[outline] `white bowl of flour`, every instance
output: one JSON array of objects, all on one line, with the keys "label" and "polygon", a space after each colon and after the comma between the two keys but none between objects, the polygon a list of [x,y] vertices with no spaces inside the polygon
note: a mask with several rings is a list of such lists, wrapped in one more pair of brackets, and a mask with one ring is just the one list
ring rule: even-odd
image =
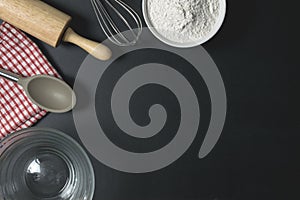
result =
[{"label": "white bowl of flour", "polygon": [[220,29],[225,17],[226,9],[226,0],[143,0],[143,14],[148,27],[157,38],[163,42],[171,46],[183,48],[187,48],[200,45],[206,42],[214,36],[218,31]]}]

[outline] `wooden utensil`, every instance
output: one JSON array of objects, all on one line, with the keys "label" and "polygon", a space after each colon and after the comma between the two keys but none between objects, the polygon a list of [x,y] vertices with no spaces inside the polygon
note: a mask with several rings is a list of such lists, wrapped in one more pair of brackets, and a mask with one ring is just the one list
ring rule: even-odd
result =
[{"label": "wooden utensil", "polygon": [[71,20],[70,16],[43,2],[39,0],[0,0],[0,18],[5,21],[11,24],[46,43],[56,48],[61,41],[68,42],[72,43],[80,47],[98,59],[103,60],[108,60],[111,56],[111,52],[109,48],[102,44],[87,39],[75,33],[68,25]]}]

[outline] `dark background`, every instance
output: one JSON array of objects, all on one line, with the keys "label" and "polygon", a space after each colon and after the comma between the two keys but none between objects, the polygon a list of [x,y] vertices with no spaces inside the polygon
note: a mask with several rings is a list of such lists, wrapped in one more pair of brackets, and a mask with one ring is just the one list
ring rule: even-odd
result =
[{"label": "dark background", "polygon": [[[201,145],[203,136],[199,136],[189,150],[177,161],[167,168],[152,173],[142,174],[129,174],[117,171],[105,166],[90,156],[94,166],[96,177],[96,182],[95,200],[207,200],[300,199],[299,189],[300,185],[300,148],[299,141],[300,127],[299,106],[300,100],[299,59],[299,5],[298,1],[286,0],[263,0],[241,1],[227,0],[228,6],[226,20],[220,32],[211,40],[203,45],[215,61],[222,75],[226,87],[228,98],[228,110],[226,123],[221,138],[211,153],[205,159],[197,160],[197,154]],[[98,25],[90,3],[86,0],[45,0],[50,4],[73,16],[72,27],[82,35],[102,42],[105,38]],[[69,84],[73,85],[78,70],[86,55],[84,51],[72,45],[64,44],[55,49],[35,40],[49,60]],[[79,142],[71,113],[65,114],[49,114],[35,126],[56,128],[69,134]],[[141,0],[124,0],[141,14]]]}]

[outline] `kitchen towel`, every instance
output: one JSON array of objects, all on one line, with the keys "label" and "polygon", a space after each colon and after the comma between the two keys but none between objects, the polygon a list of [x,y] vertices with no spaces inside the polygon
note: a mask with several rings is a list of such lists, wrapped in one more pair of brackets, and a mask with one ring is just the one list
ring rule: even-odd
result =
[{"label": "kitchen towel", "polygon": [[[39,49],[37,45],[22,32],[4,21],[0,26],[0,67],[23,76],[26,77],[41,74],[48,74],[56,77],[60,77],[59,75]],[[0,77],[0,140],[9,134],[18,130],[30,127],[40,119],[46,115],[46,111],[33,104],[27,97],[21,86],[16,83],[6,80]]]}]

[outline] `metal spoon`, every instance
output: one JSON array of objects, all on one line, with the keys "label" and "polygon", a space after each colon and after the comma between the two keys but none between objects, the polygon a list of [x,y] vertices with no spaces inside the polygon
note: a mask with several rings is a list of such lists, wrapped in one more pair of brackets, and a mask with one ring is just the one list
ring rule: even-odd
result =
[{"label": "metal spoon", "polygon": [[51,76],[45,75],[38,75],[26,78],[10,72],[4,69],[0,69],[0,76],[6,79],[17,83],[22,86],[29,99],[35,104],[44,110],[56,113],[62,113],[70,111],[74,107],[76,103],[76,97],[74,91],[63,81],[57,78]]}]

